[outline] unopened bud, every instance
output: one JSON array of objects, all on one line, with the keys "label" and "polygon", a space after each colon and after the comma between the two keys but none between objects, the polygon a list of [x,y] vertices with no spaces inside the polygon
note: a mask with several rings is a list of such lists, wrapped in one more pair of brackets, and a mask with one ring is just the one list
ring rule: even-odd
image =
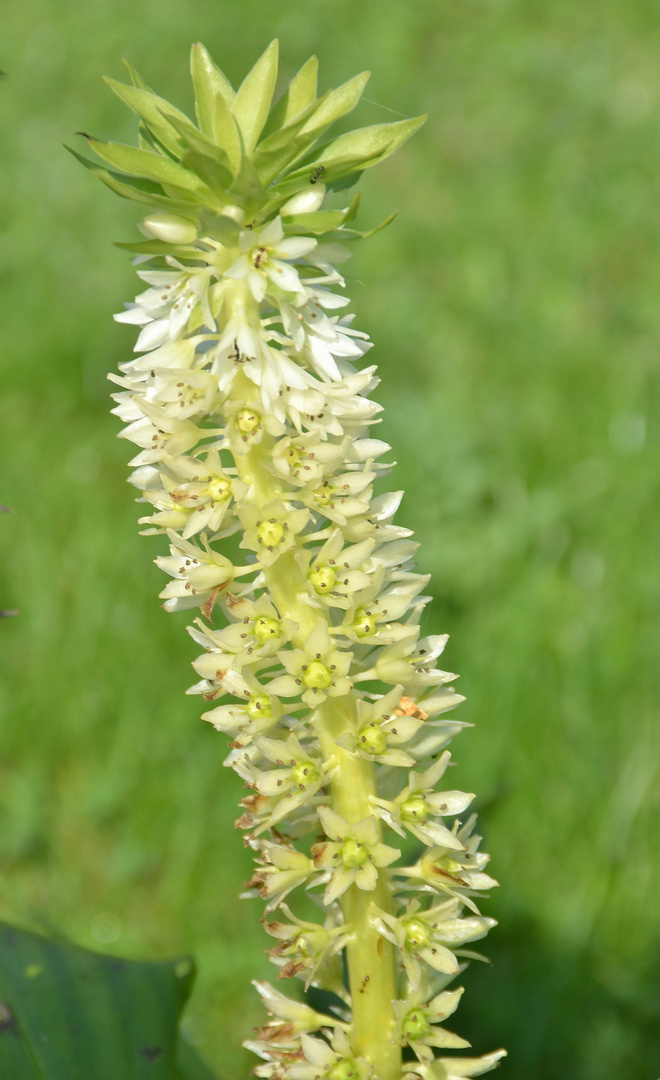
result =
[{"label": "unopened bud", "polygon": [[290,216],[318,211],[321,207],[323,203],[326,191],[325,185],[321,183],[317,183],[313,189],[308,189],[300,192],[295,195],[284,204],[279,213],[284,216]]},{"label": "unopened bud", "polygon": [[171,213],[163,211],[157,211],[143,219],[141,223],[142,231],[158,240],[177,245],[184,245],[193,242],[197,237],[197,228],[194,223]]}]

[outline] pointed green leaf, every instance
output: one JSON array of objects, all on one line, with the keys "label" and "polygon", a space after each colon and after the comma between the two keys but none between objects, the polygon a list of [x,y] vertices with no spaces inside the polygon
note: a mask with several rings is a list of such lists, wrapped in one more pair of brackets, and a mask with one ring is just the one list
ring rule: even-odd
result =
[{"label": "pointed green leaf", "polygon": [[302,232],[314,235],[320,235],[338,228],[346,221],[347,211],[343,210],[329,210],[293,215],[282,216],[284,231],[298,234]]},{"label": "pointed green leaf", "polygon": [[138,147],[153,152],[159,152],[160,148],[156,140],[147,127],[142,121],[139,121],[138,126]]},{"label": "pointed green leaf", "polygon": [[370,230],[365,231],[351,230],[355,235],[356,238],[364,239],[369,238],[388,226],[397,217],[397,212],[393,212],[377,226]]},{"label": "pointed green leaf", "polygon": [[132,66],[129,61],[124,58],[123,62],[127,69],[133,86],[151,92],[151,88],[146,82]]},{"label": "pointed green leaf", "polygon": [[330,173],[332,165],[351,163],[354,168],[367,167],[360,164],[364,162],[374,163],[374,159],[381,160],[396,150],[426,121],[426,115],[391,123],[378,124],[348,132],[338,137],[314,154],[314,164],[324,167]]},{"label": "pointed green leaf", "polygon": [[277,76],[278,64],[278,43],[276,38],[268,47],[245,78],[238,91],[231,110],[240,128],[246,153],[251,154],[254,149],[268,117]]},{"label": "pointed green leaf", "polygon": [[225,75],[215,63],[202,43],[194,43],[191,49],[190,68],[194,86],[197,118],[201,130],[210,136],[214,137],[214,123],[216,102],[218,98],[222,99],[229,109],[236,97],[236,93]]},{"label": "pointed green leaf", "polygon": [[[297,119],[290,127],[292,136],[297,128],[297,135],[287,147],[284,141],[285,129],[280,133],[274,133],[258,147],[255,160],[264,183],[270,183],[281,173],[290,168],[294,162],[301,159],[334,121],[352,110],[358,102],[370,74],[366,72],[348,81],[336,90],[330,91],[312,105],[308,119],[300,126]],[[271,147],[278,146],[280,134],[282,138],[282,151],[270,153]],[[310,168],[310,178],[314,172]]]},{"label": "pointed green leaf", "polygon": [[196,258],[201,259],[202,254],[198,249],[188,246],[180,245],[174,245],[165,241],[153,239],[137,242],[114,242],[114,246],[138,254],[164,255],[173,254],[187,258]]},{"label": "pointed green leaf", "polygon": [[[102,955],[0,924],[0,1076],[9,1080],[170,1080],[177,1076],[177,1028],[180,1015],[195,976],[191,960],[143,964]],[[190,1056],[184,1053],[185,1076],[194,1077]]]},{"label": "pointed green leaf", "polygon": [[315,102],[317,93],[318,63],[316,56],[312,56],[305,63],[291,81],[286,89],[270,112],[264,133],[267,136],[281,128],[286,126],[304,110],[308,108]]},{"label": "pointed green leaf", "polygon": [[163,99],[150,91],[126,85],[108,77],[104,79],[113,91],[133,112],[137,114],[166,149],[176,157],[180,158],[182,150],[181,140],[176,130],[166,118],[167,114],[172,113],[179,116],[184,120],[188,120],[185,116]]},{"label": "pointed green leaf", "polygon": [[319,106],[302,130],[302,134],[314,134],[318,137],[331,124],[354,109],[360,99],[370,75],[370,72],[364,72],[349,80],[336,89],[331,91],[319,101]]},{"label": "pointed green leaf", "polygon": [[192,46],[191,57],[191,70],[195,89],[197,117],[201,130],[226,152],[232,172],[236,173],[239,167],[241,154],[239,137],[235,120],[230,110],[236,94],[225,76],[213,61],[202,44]]},{"label": "pointed green leaf", "polygon": [[345,223],[353,220],[356,218],[361,195],[360,194],[358,191],[353,197],[347,211],[345,219]]},{"label": "pointed green leaf", "polygon": [[123,172],[173,186],[203,200],[210,191],[200,179],[176,162],[164,156],[124,144],[111,142],[107,143],[90,137],[88,141],[93,150],[104,160]]},{"label": "pointed green leaf", "polygon": [[267,185],[287,167],[303,156],[314,143],[318,136],[314,134],[300,135],[302,128],[317,107],[318,102],[313,102],[289,125],[274,132],[258,144],[253,159],[263,183]]},{"label": "pointed green leaf", "polygon": [[209,158],[223,168],[229,177],[227,183],[231,182],[233,171],[228,156],[224,150],[197,128],[184,116],[168,116],[168,119],[179,135],[185,149],[192,150]]},{"label": "pointed green leaf", "polygon": [[169,212],[174,212],[191,220],[197,220],[190,202],[177,199],[174,195],[170,196],[164,191],[162,195],[145,193],[138,185],[137,181],[131,178],[121,177],[117,174],[107,170],[99,169],[93,171],[102,182],[117,194],[152,207],[163,209]]},{"label": "pointed green leaf", "polygon": [[[361,171],[349,172],[339,178],[335,177],[332,181],[332,190],[336,192],[346,190],[354,186],[361,179]],[[381,159],[375,159],[364,165],[365,168],[377,163]]]},{"label": "pointed green leaf", "polygon": [[153,206],[164,209],[170,212],[176,212],[192,221],[197,221],[197,216],[190,202],[181,201],[167,197],[161,186],[145,179],[127,176],[108,170],[97,164],[86,159],[75,150],[67,146],[66,149],[82,164],[107,186],[120,196],[149,206]]},{"label": "pointed green leaf", "polygon": [[245,210],[246,219],[247,223],[268,199],[268,195],[262,183],[250,157],[244,156],[241,161],[240,168],[228,192],[241,200]]},{"label": "pointed green leaf", "polygon": [[225,205],[232,200],[225,196],[228,189],[234,181],[234,177],[229,170],[215,160],[196,150],[185,150],[182,159],[182,164],[198,175],[216,196],[215,204]]},{"label": "pointed green leaf", "polygon": [[[318,107],[319,101],[323,101],[328,95],[329,91],[324,97],[311,103],[294,118],[291,122],[275,131],[260,141],[256,149],[254,157],[256,162],[270,153],[285,148],[294,140]],[[307,144],[316,137],[307,135],[304,140]]]}]

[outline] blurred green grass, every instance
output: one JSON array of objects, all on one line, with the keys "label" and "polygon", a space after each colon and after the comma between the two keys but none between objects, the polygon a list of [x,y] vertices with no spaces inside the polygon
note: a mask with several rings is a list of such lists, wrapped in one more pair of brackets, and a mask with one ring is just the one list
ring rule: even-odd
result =
[{"label": "blurred green grass", "polygon": [[250,1059],[238,1046],[260,1014],[248,979],[269,975],[257,905],[235,900],[250,863],[232,823],[240,785],[224,768],[218,736],[198,720],[198,701],[183,696],[194,651],[182,617],[164,615],[156,599],[162,579],[151,561],[163,545],[136,535],[137,509],[125,481],[128,445],[115,440],[104,375],[132,350],[132,332],[109,317],[136,291],[133,270],[111,241],[135,236],[136,211],[101,188],[61,148],[81,127],[102,137],[133,138],[132,119],[99,80],[102,73],[122,78],[121,56],[126,55],[161,93],[189,109],[188,46],[201,38],[235,82],[273,36],[280,35],[285,76],[316,51],[325,88],[369,65],[374,72],[359,119],[364,123],[427,110],[430,121],[412,143],[363,182],[365,226],[399,208],[398,221],[355,253],[349,285],[359,325],[371,333],[383,381],[378,394],[386,409],[382,429],[400,462],[394,482],[407,491],[400,517],[421,539],[420,566],[433,574],[432,627],[452,634],[447,663],[462,674],[462,718],[477,725],[455,745],[462,788],[479,792],[482,826],[501,888],[488,907],[502,922],[486,949],[496,964],[470,972],[458,1027],[480,1051],[509,1046],[502,1077],[654,1080],[660,1071],[660,861],[658,857],[660,646],[658,539],[660,175],[660,26],[652,0],[606,0],[595,6],[516,0],[358,0],[105,1],[35,0],[3,9],[2,82],[0,401],[0,500],[16,510],[0,520],[0,600],[22,614],[1,626],[0,777],[0,915],[136,957],[194,951],[202,965],[188,1032],[228,1080],[247,1075]]}]

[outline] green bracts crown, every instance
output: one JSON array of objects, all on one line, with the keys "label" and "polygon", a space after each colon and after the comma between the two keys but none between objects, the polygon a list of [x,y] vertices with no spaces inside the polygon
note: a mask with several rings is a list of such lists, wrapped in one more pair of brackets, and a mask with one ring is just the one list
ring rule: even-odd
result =
[{"label": "green bracts crown", "polygon": [[[182,112],[154,93],[128,63],[132,86],[107,78],[112,89],[140,119],[138,147],[86,137],[92,150],[111,168],[103,167],[71,151],[89,169],[119,195],[177,215],[211,232],[214,224],[222,231],[229,225],[221,210],[228,205],[240,206],[249,225],[260,226],[274,216],[291,197],[320,181],[334,191],[352,186],[362,171],[387,158],[421,126],[426,116],[360,128],[320,143],[329,126],[356,108],[370,74],[365,72],[317,98],[317,58],[309,58],[276,102],[272,104],[278,69],[278,42],[273,40],[236,91],[201,44],[192,45],[191,70],[195,94],[197,127]],[[356,216],[357,195],[348,209],[304,213],[305,232],[344,240],[368,235],[343,226]],[[145,254],[157,254],[173,246],[154,241],[126,246]],[[301,222],[296,214],[282,217],[285,232],[297,232]]]}]

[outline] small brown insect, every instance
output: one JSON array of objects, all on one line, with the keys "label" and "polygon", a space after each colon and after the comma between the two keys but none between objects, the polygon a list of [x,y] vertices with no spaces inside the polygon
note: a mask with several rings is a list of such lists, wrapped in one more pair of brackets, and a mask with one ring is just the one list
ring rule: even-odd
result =
[{"label": "small brown insect", "polygon": [[321,176],[325,172],[325,168],[322,164],[316,167],[310,179],[310,184],[316,184]]},{"label": "small brown insect", "polygon": [[364,978],[360,987],[359,992],[361,994],[365,993],[368,984],[370,980],[370,975],[367,974]]},{"label": "small brown insect", "polygon": [[256,252],[253,260],[255,268],[259,268],[260,264],[267,252],[265,248],[261,247]]}]

